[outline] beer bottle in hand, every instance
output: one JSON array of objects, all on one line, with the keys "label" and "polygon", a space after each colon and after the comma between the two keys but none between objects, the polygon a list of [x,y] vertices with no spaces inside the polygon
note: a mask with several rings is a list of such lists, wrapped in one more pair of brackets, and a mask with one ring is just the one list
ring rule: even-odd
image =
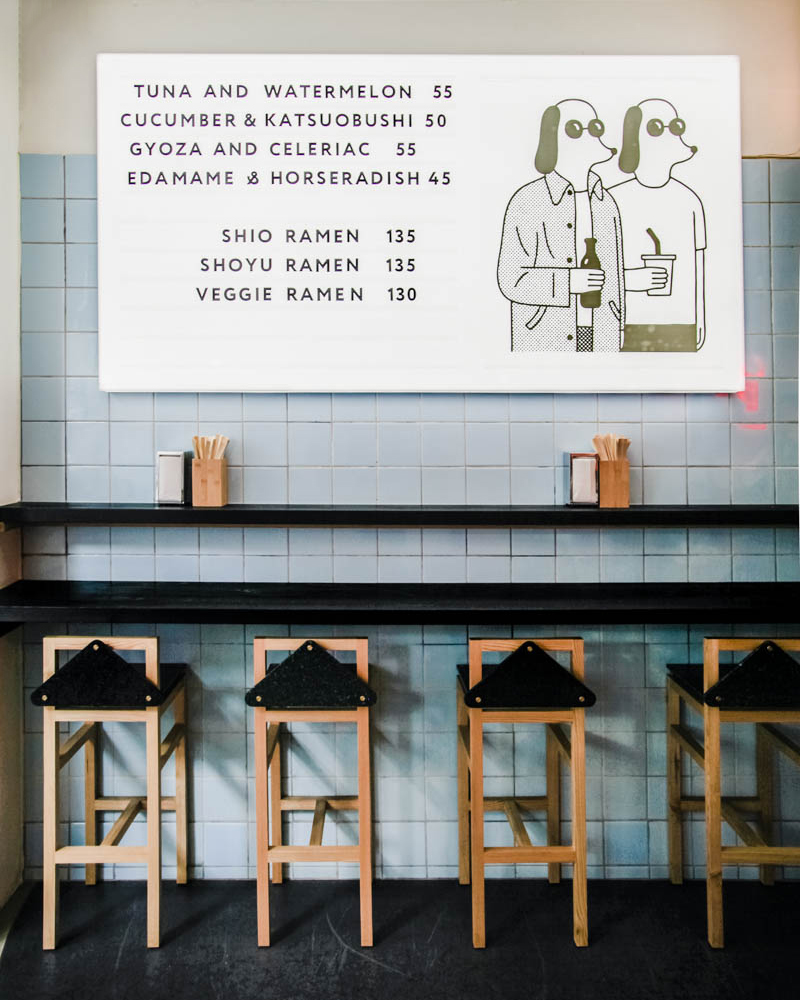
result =
[{"label": "beer bottle in hand", "polygon": [[[585,253],[580,262],[580,268],[585,269],[600,269],[601,265],[596,250],[596,237],[585,238]],[[585,308],[594,309],[599,307],[601,303],[601,297],[602,291],[599,289],[581,293],[580,298],[581,305]]]}]

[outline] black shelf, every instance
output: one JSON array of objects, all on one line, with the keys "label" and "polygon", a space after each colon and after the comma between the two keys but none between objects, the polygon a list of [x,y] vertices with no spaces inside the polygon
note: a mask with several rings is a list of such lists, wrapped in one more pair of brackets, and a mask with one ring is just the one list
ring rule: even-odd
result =
[{"label": "black shelf", "polygon": [[605,509],[591,507],[507,505],[499,506],[466,505],[276,505],[231,504],[223,508],[201,508],[181,505],[48,503],[22,502],[0,507],[0,521],[7,529],[46,525],[249,526],[465,527],[517,527],[772,526],[797,526],[799,508],[795,505],[637,505],[623,509]]},{"label": "black shelf", "polygon": [[570,584],[310,584],[133,583],[20,581],[0,591],[0,623],[49,622],[55,623],[130,622],[379,624],[409,623],[540,624],[780,623],[785,625],[800,622],[800,583]]}]

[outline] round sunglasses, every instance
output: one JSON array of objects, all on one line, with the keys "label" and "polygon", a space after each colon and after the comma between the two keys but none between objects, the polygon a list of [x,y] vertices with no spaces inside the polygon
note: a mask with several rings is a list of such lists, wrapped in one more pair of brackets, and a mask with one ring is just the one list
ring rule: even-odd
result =
[{"label": "round sunglasses", "polygon": [[673,135],[680,136],[685,133],[686,125],[684,120],[677,117],[665,124],[661,119],[655,118],[649,120],[646,127],[649,135],[656,137],[662,135],[666,128]]},{"label": "round sunglasses", "polygon": [[591,136],[599,138],[604,134],[605,126],[601,120],[595,118],[590,120],[586,126],[574,119],[566,122],[564,129],[567,136],[574,139],[580,138],[584,131],[588,131]]}]

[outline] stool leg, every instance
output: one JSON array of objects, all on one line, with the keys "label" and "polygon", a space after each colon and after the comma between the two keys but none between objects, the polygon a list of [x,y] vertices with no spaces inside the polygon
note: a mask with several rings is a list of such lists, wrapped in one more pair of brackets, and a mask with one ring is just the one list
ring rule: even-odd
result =
[{"label": "stool leg", "polygon": [[[101,723],[96,722],[90,736],[84,744],[84,802],[85,824],[85,846],[93,846],[97,845],[97,814],[96,809],[97,787],[97,759],[98,739]],[[96,884],[97,878],[97,865],[86,863],[85,868],[85,884],[90,885]]]},{"label": "stool leg", "polygon": [[473,947],[484,948],[486,944],[485,927],[485,884],[484,839],[483,742],[482,714],[480,709],[468,709],[470,734],[470,747],[471,793],[470,800],[472,912],[473,934]]},{"label": "stool leg", "polygon": [[[269,864],[268,859],[269,837],[268,776],[266,763],[268,726],[264,709],[256,708],[254,712],[255,718],[255,729],[254,740],[256,775],[257,875],[257,933],[259,946],[270,946],[269,906]],[[280,751],[276,746],[275,755]],[[276,817],[276,825],[281,820]]]},{"label": "stool leg", "polygon": [[459,884],[470,884],[470,839],[469,816],[469,760],[468,753],[464,740],[464,734],[469,732],[468,715],[458,683],[457,686],[457,778],[458,846]]},{"label": "stool leg", "polygon": [[[272,818],[272,832],[273,846],[283,846],[282,831],[282,819],[283,813],[281,808],[282,794],[282,771],[280,738],[278,738],[270,764],[269,784],[270,788],[270,806]],[[283,863],[273,862],[271,866],[273,884],[279,884],[283,882],[284,867]],[[274,727],[281,724],[273,723]]]},{"label": "stool leg", "polygon": [[669,878],[672,884],[681,884],[683,880],[683,818],[681,808],[681,781],[682,753],[680,744],[673,734],[672,726],[680,725],[680,697],[672,682],[667,682],[666,706],[666,717],[667,751],[668,839]]},{"label": "stool leg", "polygon": [[369,708],[358,708],[357,713],[359,841],[360,907],[361,937],[361,946],[368,947],[373,945],[372,890],[372,812],[369,719]]},{"label": "stool leg", "polygon": [[[546,785],[547,807],[547,845],[559,845],[561,841],[561,779],[559,754],[554,736],[548,724],[546,730]],[[561,863],[548,863],[548,881],[553,884],[561,882]]]},{"label": "stool leg", "polygon": [[43,949],[55,949],[58,933],[59,885],[55,854],[57,847],[57,835],[59,808],[59,723],[53,719],[54,710],[45,708],[43,725],[44,729],[43,746],[44,751],[43,774]]},{"label": "stool leg", "polygon": [[707,885],[707,914],[708,940],[711,947],[720,948],[724,945],[722,897],[721,824],[721,746],[719,710],[705,706],[704,711],[706,853]]},{"label": "stool leg", "polygon": [[[760,807],[759,820],[760,830],[765,841],[770,845],[773,841],[773,812],[774,778],[772,750],[761,725],[756,724],[756,755],[757,793]],[[765,885],[773,885],[775,880],[775,865],[761,865],[759,869],[760,881]]]},{"label": "stool leg", "polygon": [[175,750],[175,800],[177,870],[176,877],[177,884],[186,884],[188,879],[188,824],[187,801],[187,691],[184,683],[174,702],[174,722],[184,726],[184,734]]},{"label": "stool leg", "polygon": [[586,827],[585,752],[585,718],[583,709],[574,709],[573,716],[571,738],[572,839],[575,852],[575,860],[573,868],[573,929],[574,941],[577,946],[584,947],[588,945],[587,861]]},{"label": "stool leg", "polygon": [[160,755],[160,720],[158,708],[147,709],[146,731],[147,801],[147,948],[156,948],[160,947],[161,848],[161,778]]}]

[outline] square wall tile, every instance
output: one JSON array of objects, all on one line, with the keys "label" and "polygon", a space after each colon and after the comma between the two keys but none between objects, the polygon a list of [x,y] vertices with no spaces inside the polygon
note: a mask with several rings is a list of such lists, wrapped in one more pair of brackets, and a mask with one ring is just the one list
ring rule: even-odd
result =
[{"label": "square wall tile", "polygon": [[297,422],[289,424],[288,437],[288,447],[289,465],[294,466],[327,466],[331,464],[331,424],[322,422],[318,423]]},{"label": "square wall tile", "polygon": [[60,332],[24,332],[21,336],[21,371],[23,376],[63,376],[65,367],[65,356],[64,335]]},{"label": "square wall tile", "polygon": [[772,246],[797,246],[800,229],[800,204],[777,204],[771,206],[770,214],[772,241]]},{"label": "square wall tile", "polygon": [[94,332],[81,332],[79,333],[68,333],[65,338],[66,346],[66,375],[71,376],[82,376],[97,377],[98,371],[98,334]]},{"label": "square wall tile", "polygon": [[647,466],[680,466],[686,464],[686,425],[682,423],[668,423],[648,423],[643,426],[643,463]]},{"label": "square wall tile", "polygon": [[451,468],[422,468],[422,503],[436,505],[462,505],[466,503],[466,471],[462,466]]},{"label": "square wall tile", "polygon": [[800,202],[800,165],[796,159],[789,158],[785,159],[772,159],[768,161],[770,173],[770,199],[771,203],[782,202]]},{"label": "square wall tile", "polygon": [[43,466],[50,465],[63,466],[65,459],[64,424],[59,422],[26,421],[22,426],[22,464],[28,466]]},{"label": "square wall tile", "polygon": [[376,399],[376,414],[378,420],[389,421],[417,421],[420,416],[421,398],[419,394],[393,394],[377,394]]},{"label": "square wall tile", "polygon": [[[500,466],[509,464],[509,429],[507,423],[466,423],[466,461],[469,466]],[[529,461],[524,463],[530,465],[535,463]]]},{"label": "square wall tile", "polygon": [[375,504],[377,500],[377,470],[373,468],[333,468],[333,504]]},{"label": "square wall tile", "polygon": [[772,248],[772,290],[798,290],[798,275],[800,271],[800,247],[795,246],[786,248],[778,247]]},{"label": "square wall tile", "polygon": [[21,390],[22,398],[22,420],[58,421],[64,419],[64,380],[59,378],[39,377],[23,377]]},{"label": "square wall tile", "polygon": [[64,198],[64,158],[58,155],[40,154],[20,154],[19,160],[20,174],[20,193],[23,198]]},{"label": "square wall tile", "polygon": [[333,424],[333,461],[336,466],[374,466],[377,461],[377,430],[374,422],[370,423],[349,422]]},{"label": "square wall tile", "polygon": [[21,238],[23,242],[63,244],[64,239],[64,205],[62,201],[36,198],[23,198],[21,205]]},{"label": "square wall tile", "polygon": [[65,273],[64,250],[63,245],[56,243],[23,243],[21,254],[21,287],[60,287],[64,285]]},{"label": "square wall tile", "polygon": [[246,466],[281,466],[287,463],[287,442],[286,425],[282,423],[249,422],[243,425],[243,459]]},{"label": "square wall tile", "polygon": [[153,503],[155,494],[154,471],[153,466],[129,466],[115,465],[110,468],[110,498],[112,502],[147,503]]},{"label": "square wall tile", "polygon": [[66,288],[66,328],[69,332],[90,331],[98,331],[98,300],[96,288]]},{"label": "square wall tile", "polygon": [[769,162],[765,159],[742,159],[742,193],[744,202],[769,202]]},{"label": "square wall tile", "polygon": [[314,468],[289,468],[288,495],[289,503],[312,504],[326,504],[331,502],[332,488],[331,470],[327,468],[320,469]]},{"label": "square wall tile", "polygon": [[288,498],[288,482],[286,468],[255,468],[249,467],[244,469],[244,483],[243,502],[247,503],[276,504],[286,503]]},{"label": "square wall tile", "polygon": [[95,199],[97,195],[97,157],[92,154],[70,154],[65,157],[65,180],[66,184],[65,191],[67,198],[80,198]]},{"label": "square wall tile", "polygon": [[33,466],[22,468],[22,499],[27,501],[44,502],[63,502],[66,496],[65,471],[63,467],[53,466]]},{"label": "square wall tile", "polygon": [[63,331],[65,327],[65,292],[63,288],[22,288],[21,293],[21,330],[26,331]]},{"label": "square wall tile", "polygon": [[415,423],[379,423],[377,430],[377,460],[380,466],[414,466],[420,463],[420,435],[419,426]]},{"label": "square wall tile", "polygon": [[110,423],[110,456],[111,464],[117,466],[125,465],[130,466],[154,466],[155,458],[153,427],[152,422],[125,422],[119,421]]},{"label": "square wall tile", "polygon": [[492,421],[507,422],[509,414],[509,395],[500,393],[468,393],[465,397],[465,420],[470,421]]},{"label": "square wall tile", "polygon": [[743,209],[743,237],[745,246],[770,246],[770,229],[769,206],[765,204],[744,204]]},{"label": "square wall tile", "polygon": [[93,200],[66,200],[66,243],[97,243],[97,202]]}]

